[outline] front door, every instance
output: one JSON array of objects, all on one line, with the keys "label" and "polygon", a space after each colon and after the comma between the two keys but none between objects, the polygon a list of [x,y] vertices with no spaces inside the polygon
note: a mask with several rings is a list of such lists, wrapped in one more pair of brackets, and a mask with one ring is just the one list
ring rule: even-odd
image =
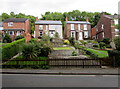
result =
[{"label": "front door", "polygon": [[79,40],[83,40],[83,33],[81,32],[79,32]]}]

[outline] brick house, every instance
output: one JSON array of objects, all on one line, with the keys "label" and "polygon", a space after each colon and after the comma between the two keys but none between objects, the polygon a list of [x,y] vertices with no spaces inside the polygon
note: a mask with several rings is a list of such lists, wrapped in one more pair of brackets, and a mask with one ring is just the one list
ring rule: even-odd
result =
[{"label": "brick house", "polygon": [[96,36],[97,30],[96,26],[92,28],[91,31],[91,39],[96,40]]},{"label": "brick house", "polygon": [[34,37],[37,38],[41,38],[43,34],[46,34],[50,36],[50,37],[54,37],[54,35],[57,31],[58,33],[60,38],[63,39],[62,26],[62,22],[60,21],[53,21],[49,20],[51,21],[45,20],[38,20],[35,22],[35,26]]},{"label": "brick house", "polygon": [[3,26],[4,30],[3,28],[4,33],[8,33],[11,37],[13,41],[16,37],[16,36],[21,35],[25,32],[28,33],[30,33],[30,23],[29,19],[23,18],[10,18],[3,21]]},{"label": "brick house", "polygon": [[87,18],[86,21],[68,21],[66,18],[66,23],[64,31],[64,38],[67,39],[70,37],[73,37],[77,40],[86,40],[91,38],[91,25],[89,21],[88,20]]},{"label": "brick house", "polygon": [[115,25],[118,25],[118,15],[106,15],[103,13],[102,13],[99,21],[96,27],[96,32],[97,30],[96,35],[97,40],[102,40],[104,38],[108,38],[113,39],[115,37],[119,36],[118,32],[119,34],[120,32],[116,27]]},{"label": "brick house", "polygon": [[2,31],[3,29],[3,22],[0,22],[0,41],[1,43],[4,32]]}]

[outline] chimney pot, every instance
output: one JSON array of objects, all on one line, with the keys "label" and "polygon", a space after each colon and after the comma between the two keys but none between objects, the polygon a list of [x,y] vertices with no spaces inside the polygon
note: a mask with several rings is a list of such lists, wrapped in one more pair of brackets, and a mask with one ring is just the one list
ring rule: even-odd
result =
[{"label": "chimney pot", "polygon": [[38,17],[36,17],[36,21],[38,21]]}]

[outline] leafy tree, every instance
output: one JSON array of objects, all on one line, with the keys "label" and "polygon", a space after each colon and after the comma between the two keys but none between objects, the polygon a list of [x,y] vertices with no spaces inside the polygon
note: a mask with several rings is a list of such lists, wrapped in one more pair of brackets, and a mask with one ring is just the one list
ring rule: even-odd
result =
[{"label": "leafy tree", "polygon": [[115,37],[113,40],[115,44],[117,50],[120,50],[120,37]]},{"label": "leafy tree", "polygon": [[11,35],[5,34],[4,38],[3,39],[4,44],[5,43],[9,43],[13,41],[12,40],[10,36]]}]

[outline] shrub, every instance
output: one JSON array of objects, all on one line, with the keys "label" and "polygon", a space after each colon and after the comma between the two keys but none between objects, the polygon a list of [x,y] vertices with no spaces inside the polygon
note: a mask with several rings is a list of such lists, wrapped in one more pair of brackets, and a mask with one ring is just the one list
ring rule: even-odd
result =
[{"label": "shrub", "polygon": [[16,37],[15,40],[18,40],[24,38],[24,36],[20,35]]},{"label": "shrub", "polygon": [[50,37],[48,35],[44,34],[43,35],[41,40],[44,41],[50,41]]},{"label": "shrub", "polygon": [[10,36],[11,35],[5,34],[4,38],[3,39],[3,43],[8,43],[12,42],[12,40]]},{"label": "shrub", "polygon": [[75,42],[75,41],[74,37],[71,37],[68,39],[71,45],[74,46]]},{"label": "shrub", "polygon": [[30,60],[34,58],[35,57],[37,57],[37,50],[35,49],[35,45],[32,43],[28,43],[30,44],[24,44],[22,50],[22,55],[25,59],[29,60],[30,58]]},{"label": "shrub", "polygon": [[99,45],[93,45],[94,48],[99,48]]},{"label": "shrub", "polygon": [[56,32],[55,31],[54,38],[59,38],[59,34],[60,33]]},{"label": "shrub", "polygon": [[18,54],[21,50],[20,49],[20,45],[25,42],[25,39],[22,39],[15,41],[6,45],[1,48],[2,52],[2,58],[3,60],[7,60]]},{"label": "shrub", "polygon": [[106,43],[106,48],[112,48],[111,45],[107,44]]},{"label": "shrub", "polygon": [[116,48],[116,50],[120,50],[120,37],[115,37],[117,38],[113,38],[115,39],[113,40],[115,44]]},{"label": "shrub", "polygon": [[72,54],[72,56],[77,56],[77,52],[75,51],[73,51]]},{"label": "shrub", "polygon": [[64,40],[64,44],[69,45],[70,43],[68,40]]},{"label": "shrub", "polygon": [[103,42],[101,42],[99,43],[100,49],[105,49],[105,45],[107,45]]},{"label": "shrub", "polygon": [[104,42],[106,44],[110,44],[110,39],[109,38],[105,38],[101,41]]},{"label": "shrub", "polygon": [[88,43],[82,40],[80,40],[80,41],[84,46]]}]

